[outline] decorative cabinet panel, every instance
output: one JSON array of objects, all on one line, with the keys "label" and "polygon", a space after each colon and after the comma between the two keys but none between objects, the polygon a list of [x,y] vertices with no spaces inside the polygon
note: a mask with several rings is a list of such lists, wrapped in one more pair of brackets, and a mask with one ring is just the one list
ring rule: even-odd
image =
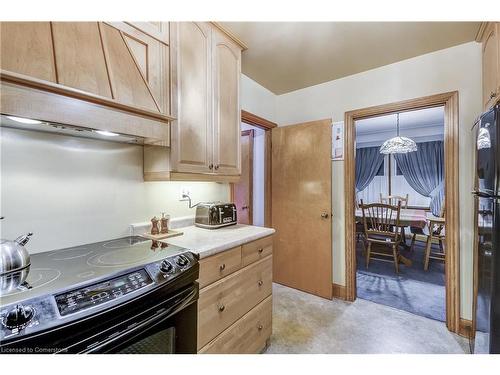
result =
[{"label": "decorative cabinet panel", "polygon": [[482,31],[482,35],[480,39],[482,43],[483,71],[483,109],[486,110],[494,105],[500,98],[500,36],[499,38],[500,27],[500,23],[487,23]]},{"label": "decorative cabinet panel", "polygon": [[[241,173],[240,136],[240,114],[239,91],[242,46],[212,23],[194,22],[171,23],[170,35],[171,46],[172,115],[177,119],[172,123],[170,152],[153,147],[145,149],[144,180],[168,180],[237,181]],[[150,163],[149,160],[163,160],[163,162]],[[169,159],[161,155],[170,153]]]},{"label": "decorative cabinet panel", "polygon": [[[123,73],[123,78],[119,81],[127,83],[127,78],[131,84],[125,84],[121,91],[121,101],[130,102],[141,101],[146,106],[166,115],[170,115],[170,72],[168,35],[168,23],[162,22],[159,23],[166,34],[167,42],[164,42],[165,35],[158,32],[153,33],[154,29],[150,30],[146,26],[152,24],[147,22],[130,23],[120,22],[108,23],[118,30],[122,36],[129,53],[133,59],[133,63],[128,66],[136,66],[139,68],[129,72],[130,76],[129,78],[125,69],[119,73]],[[143,29],[149,30],[151,34],[148,34],[133,26],[131,26],[137,24]],[[136,84],[139,88],[138,92],[127,90],[124,88],[134,87]],[[135,94],[138,99],[133,99]],[[118,35],[115,31],[114,36]],[[110,30],[109,26],[105,25]]]},{"label": "decorative cabinet panel", "polygon": [[[23,85],[24,99],[31,101],[30,94],[25,88],[33,89],[33,96],[40,95],[40,90],[46,93],[44,99],[49,107],[54,95],[75,99],[76,113],[81,110],[80,119],[74,114],[70,116],[65,115],[66,108],[59,108],[59,114],[41,110],[34,114],[38,119],[94,128],[96,124],[88,121],[94,105],[114,110],[109,115],[110,120],[121,116],[125,123],[136,124],[137,130],[132,125],[122,129],[124,133],[138,135],[165,144],[168,140],[168,124],[170,120],[169,45],[163,40],[158,39],[130,23],[120,22],[107,23],[103,22],[1,22],[1,72],[2,88],[8,91],[2,93],[2,112],[18,110],[18,105],[12,102],[14,94],[10,94],[12,85]],[[150,25],[151,33],[163,37],[169,35],[168,24],[137,23]],[[142,128],[152,121],[157,121],[152,127]],[[127,113],[135,117],[125,119]],[[22,117],[23,113],[14,113]]]}]

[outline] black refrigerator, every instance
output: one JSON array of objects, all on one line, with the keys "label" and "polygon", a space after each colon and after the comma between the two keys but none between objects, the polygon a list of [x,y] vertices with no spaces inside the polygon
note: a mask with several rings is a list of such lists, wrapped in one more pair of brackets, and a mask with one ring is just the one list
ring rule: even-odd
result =
[{"label": "black refrigerator", "polygon": [[497,105],[480,117],[476,141],[476,149],[477,175],[475,195],[476,203],[478,252],[476,265],[477,279],[476,322],[476,332],[474,346],[474,353],[500,353],[500,128],[500,105]]}]

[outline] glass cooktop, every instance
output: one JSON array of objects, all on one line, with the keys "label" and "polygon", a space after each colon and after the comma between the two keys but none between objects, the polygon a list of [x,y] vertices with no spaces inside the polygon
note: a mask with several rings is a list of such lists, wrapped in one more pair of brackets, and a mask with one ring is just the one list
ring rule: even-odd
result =
[{"label": "glass cooktop", "polygon": [[[150,240],[137,236],[130,236],[122,238],[74,247],[30,255],[31,263],[26,281],[20,286],[13,290],[0,290],[0,307],[38,296],[57,292],[83,284],[109,277],[120,272],[154,262],[179,253],[186,252],[186,249],[160,242]],[[5,285],[3,279],[1,285]]]}]

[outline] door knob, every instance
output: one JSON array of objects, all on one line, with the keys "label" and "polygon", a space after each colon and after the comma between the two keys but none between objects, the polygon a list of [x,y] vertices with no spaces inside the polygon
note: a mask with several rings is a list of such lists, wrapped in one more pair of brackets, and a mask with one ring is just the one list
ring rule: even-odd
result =
[{"label": "door knob", "polygon": [[325,212],[321,214],[321,216],[323,219],[327,219],[329,216],[329,214]]},{"label": "door knob", "polygon": [[249,208],[248,206],[242,206],[242,210],[245,210]]},{"label": "door knob", "polygon": [[490,99],[492,99],[496,97],[497,95],[497,93],[493,91],[490,93]]}]

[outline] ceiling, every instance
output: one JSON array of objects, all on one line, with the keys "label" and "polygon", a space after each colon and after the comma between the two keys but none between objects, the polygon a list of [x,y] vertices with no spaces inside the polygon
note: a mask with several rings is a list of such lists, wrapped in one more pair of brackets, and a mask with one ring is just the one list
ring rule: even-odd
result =
[{"label": "ceiling", "polygon": [[[444,107],[433,107],[424,109],[405,112],[400,113],[400,131],[403,132],[408,129],[431,127],[440,127],[444,132]],[[357,134],[367,134],[391,131],[396,134],[397,114],[386,115],[359,120],[355,122]]]},{"label": "ceiling", "polygon": [[242,57],[242,72],[275,94],[281,94],[354,74],[434,51],[473,41],[480,26],[480,22],[223,22],[222,24],[232,32],[248,46]]},{"label": "ceiling", "polygon": [[[400,113],[400,135],[412,138],[417,142],[435,140],[442,140],[444,135],[444,107],[437,107],[405,112]],[[380,145],[386,140],[393,137],[397,134],[396,126],[397,120],[396,114],[385,115],[355,121],[356,129],[356,141],[357,147],[364,147]]]}]

